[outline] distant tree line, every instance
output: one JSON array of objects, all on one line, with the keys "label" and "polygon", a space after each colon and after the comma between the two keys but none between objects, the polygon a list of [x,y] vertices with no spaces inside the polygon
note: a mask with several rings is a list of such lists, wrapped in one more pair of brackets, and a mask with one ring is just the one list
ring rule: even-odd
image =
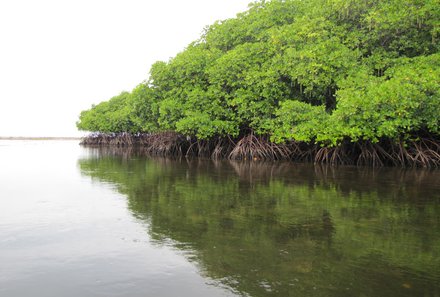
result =
[{"label": "distant tree line", "polygon": [[235,150],[233,157],[277,159],[281,158],[304,159],[334,163],[383,164],[387,163],[429,166],[440,164],[440,45],[440,6],[437,0],[260,0],[250,4],[248,10],[231,19],[217,22],[205,28],[201,37],[167,62],[157,62],[152,65],[149,78],[130,92],[124,92],[81,113],[77,126],[81,130],[97,132],[101,134],[112,133],[159,135],[164,132],[188,139],[183,152],[210,153],[228,157]]}]

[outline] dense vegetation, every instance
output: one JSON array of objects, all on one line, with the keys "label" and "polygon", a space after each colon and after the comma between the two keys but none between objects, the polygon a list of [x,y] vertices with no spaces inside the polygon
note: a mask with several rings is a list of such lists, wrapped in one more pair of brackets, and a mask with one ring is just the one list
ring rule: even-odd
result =
[{"label": "dense vegetation", "polygon": [[81,113],[77,127],[82,130],[104,133],[121,133],[157,135],[167,131],[159,146],[163,147],[180,141],[181,145],[170,150],[188,153],[206,153],[237,158],[302,159],[336,163],[381,164],[388,163],[430,166],[440,164],[440,43],[440,6],[437,0],[277,0],[267,1],[261,0],[250,4],[249,9],[235,18],[217,22],[206,28],[200,38],[167,62],[157,62],[151,68],[149,78],[130,92],[124,92]]},{"label": "dense vegetation", "polygon": [[440,171],[381,169],[379,175],[377,170],[349,168],[334,170],[326,166],[290,165],[286,163],[217,161],[154,159],[130,154],[127,149],[104,147],[94,157],[79,160],[81,173],[125,194],[131,213],[145,223],[149,236],[159,245],[170,245],[181,250],[208,278],[216,280],[233,289],[241,296],[271,296],[275,297],[302,296],[407,296],[439,296],[440,288],[440,196],[436,195]]}]

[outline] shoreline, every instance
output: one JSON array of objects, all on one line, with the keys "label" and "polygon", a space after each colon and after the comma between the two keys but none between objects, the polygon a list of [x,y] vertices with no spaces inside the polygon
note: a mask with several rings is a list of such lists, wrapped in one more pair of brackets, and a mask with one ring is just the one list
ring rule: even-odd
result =
[{"label": "shoreline", "polygon": [[322,146],[318,144],[292,141],[282,144],[273,143],[267,137],[257,136],[253,134],[243,135],[233,139],[226,137],[220,137],[208,140],[199,140],[174,132],[142,133],[132,134],[125,132],[119,133],[94,133],[81,139],[80,145],[92,147],[117,147],[121,148],[138,147],[147,154],[155,156],[194,157],[207,157],[213,159],[221,159],[263,161],[278,161],[282,160],[300,162],[309,162],[321,164],[367,166],[380,167],[384,166],[440,168],[440,140],[435,138],[420,138],[416,140],[405,142],[398,142],[388,139],[375,143],[367,141],[351,142],[345,141],[337,146]]}]

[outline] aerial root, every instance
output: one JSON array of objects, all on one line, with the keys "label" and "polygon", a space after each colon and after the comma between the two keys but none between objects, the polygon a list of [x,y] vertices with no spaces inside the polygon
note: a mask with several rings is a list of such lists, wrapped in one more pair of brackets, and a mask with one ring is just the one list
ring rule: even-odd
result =
[{"label": "aerial root", "polygon": [[163,132],[161,133],[151,134],[148,136],[148,140],[146,140],[147,145],[146,146],[146,150],[150,155],[167,156],[183,156],[186,149],[188,145],[188,141],[181,135],[177,133],[173,132]]},{"label": "aerial root", "polygon": [[353,158],[349,154],[349,150],[348,152],[347,146],[342,145],[335,147],[323,147],[317,150],[314,160],[315,163],[324,163],[334,165],[350,165],[354,163]]},{"label": "aerial root", "polygon": [[272,143],[268,141],[262,137],[258,137],[253,134],[250,134],[240,139],[230,153],[228,157],[229,159],[238,160],[278,160],[289,159],[291,155],[291,149],[286,145],[282,144],[280,145]]},{"label": "aerial root", "polygon": [[309,161],[326,164],[337,165],[351,165],[379,167],[389,165],[408,167],[440,167],[440,143],[438,139],[428,138],[423,138],[413,141],[396,143],[389,140],[374,143],[367,141],[355,143],[347,142],[335,147],[320,147],[314,144],[309,144],[293,141],[286,144],[276,144],[269,141],[267,137],[257,136],[252,133],[235,140],[228,137],[217,137],[210,140],[201,140],[184,136],[175,132],[145,133],[132,134],[124,132],[125,133],[94,133],[82,139],[81,144],[87,146],[140,147],[145,154],[157,156],[195,156],[216,159],[228,158],[234,160],[266,160],[271,161],[276,160]]}]

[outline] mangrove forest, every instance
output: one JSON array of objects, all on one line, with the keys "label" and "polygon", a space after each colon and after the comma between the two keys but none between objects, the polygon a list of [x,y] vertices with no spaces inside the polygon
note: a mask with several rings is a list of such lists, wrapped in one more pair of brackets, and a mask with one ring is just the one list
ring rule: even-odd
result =
[{"label": "mangrove forest", "polygon": [[158,61],[151,66],[149,77],[130,92],[124,92],[81,112],[77,126],[80,130],[93,132],[81,142],[88,145],[140,146],[149,153],[159,155],[200,156],[246,160],[280,160],[309,161],[320,163],[382,166],[386,165],[440,167],[440,6],[438,0],[260,0],[249,4],[248,10],[230,19],[219,21],[205,27],[199,39],[192,42],[181,52],[167,61]]}]

